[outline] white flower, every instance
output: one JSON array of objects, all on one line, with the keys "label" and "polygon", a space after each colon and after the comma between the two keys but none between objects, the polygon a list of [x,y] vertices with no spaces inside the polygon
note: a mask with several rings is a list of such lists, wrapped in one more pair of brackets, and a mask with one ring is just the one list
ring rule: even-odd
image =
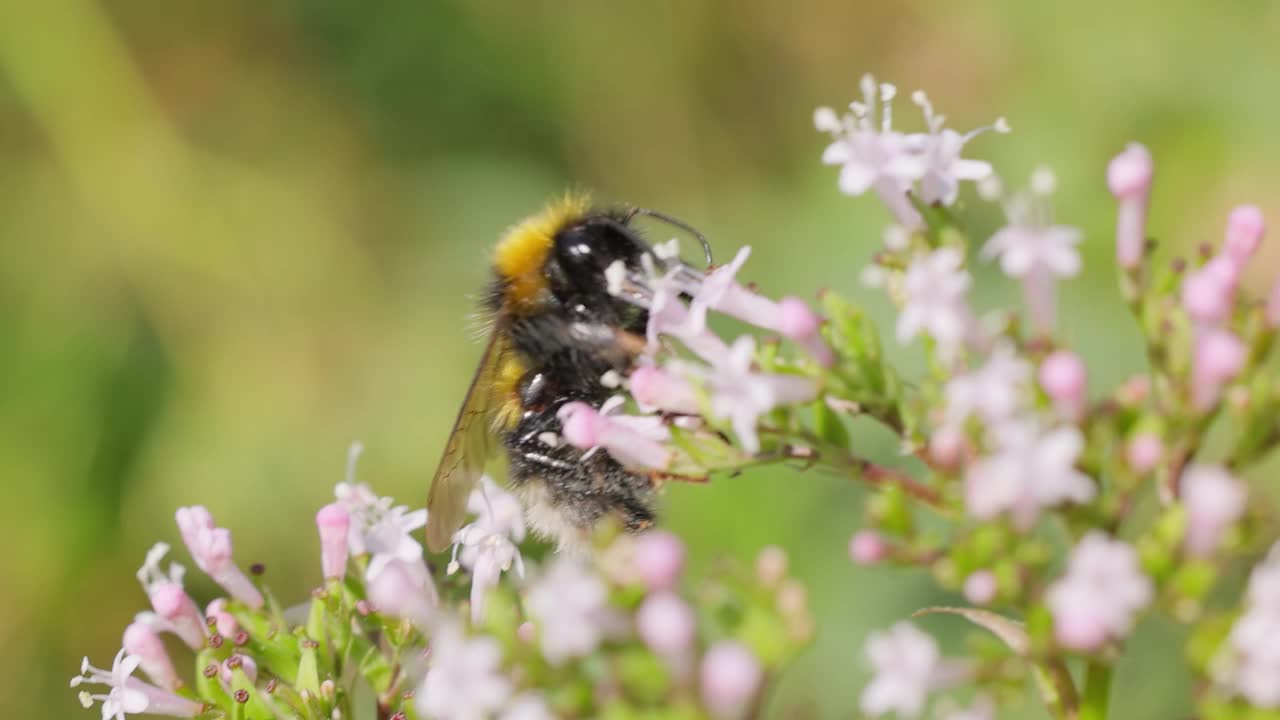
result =
[{"label": "white flower", "polygon": [[518,575],[523,576],[524,570],[522,558],[518,548],[507,535],[479,522],[473,522],[460,529],[454,536],[453,558],[448,569],[450,573],[455,572],[460,564],[471,572],[471,615],[474,623],[482,621],[487,592],[498,584],[501,574],[514,567]]},{"label": "white flower", "polygon": [[364,531],[362,543],[371,557],[368,570],[371,575],[376,575],[380,570],[380,565],[394,559],[409,562],[422,559],[422,546],[413,536],[414,531],[424,527],[427,521],[427,510],[409,511],[406,506],[396,506],[375,519],[369,515],[364,516],[363,520],[374,520]]},{"label": "white flower", "polygon": [[912,94],[912,101],[922,108],[929,133],[909,136],[908,143],[918,149],[924,161],[924,171],[920,179],[920,192],[923,203],[950,205],[956,201],[960,180],[981,181],[992,175],[992,167],[988,162],[965,159],[960,157],[963,147],[975,137],[989,130],[1006,133],[1010,131],[1007,121],[1001,117],[991,126],[979,128],[963,134],[943,127],[944,117],[934,113],[932,106],[924,92],[918,91]]},{"label": "white flower", "polygon": [[921,333],[927,333],[935,339],[944,355],[948,355],[964,338],[972,321],[972,315],[967,303],[967,295],[972,279],[963,266],[964,259],[960,249],[946,247],[918,257],[908,267],[902,282],[903,306],[896,326],[898,342],[905,344]]},{"label": "white flower", "polygon": [[607,588],[600,578],[586,569],[578,560],[560,555],[541,578],[530,588],[525,601],[525,610],[540,629],[541,649],[547,660],[557,665],[572,657],[580,657],[591,653],[598,647],[608,626],[613,620],[608,614]]},{"label": "white flower", "polygon": [[755,341],[753,337],[745,335],[738,338],[720,361],[709,366],[701,366],[684,362],[672,363],[673,368],[700,381],[710,393],[710,414],[713,418],[729,421],[743,448],[751,453],[758,452],[760,448],[756,427],[759,417],[780,405],[806,402],[816,396],[817,389],[812,380],[800,376],[762,373],[753,370]]},{"label": "white flower", "polygon": [[523,506],[515,496],[501,487],[488,476],[483,475],[476,489],[468,497],[467,512],[477,515],[476,522],[508,537],[516,543],[522,542],[526,535],[526,529]]},{"label": "white flower", "polygon": [[81,701],[87,709],[95,701],[102,702],[102,720],[124,720],[127,714],[139,714],[148,710],[149,702],[147,694],[140,689],[130,686],[131,675],[138,667],[140,660],[136,655],[126,655],[122,648],[115,657],[110,671],[101,670],[90,665],[87,656],[83,661],[81,667],[81,675],[72,678],[69,686],[76,687],[83,683],[104,684],[110,687],[109,693],[99,694],[81,693]]},{"label": "white flower", "polygon": [[1261,708],[1280,708],[1280,683],[1276,680],[1280,675],[1280,643],[1275,642],[1280,636],[1280,543],[1272,548],[1267,559],[1252,571],[1247,592],[1247,610],[1234,624],[1224,647],[1211,665],[1215,679],[1235,694],[1241,695],[1251,704]]},{"label": "white flower", "polygon": [[1008,420],[1020,406],[1020,395],[1031,375],[1030,364],[1016,354],[1016,350],[1009,343],[1001,343],[995,348],[982,368],[973,372],[957,376],[948,382],[945,389],[947,425],[962,424],[969,416],[977,415],[989,426],[995,426]]},{"label": "white flower", "polygon": [[925,709],[930,691],[943,683],[951,672],[942,657],[935,640],[908,622],[898,622],[886,631],[873,632],[865,643],[865,653],[874,668],[874,676],[861,695],[860,706],[863,711],[874,716],[881,716],[894,711],[903,717],[917,717]]},{"label": "white flower", "polygon": [[416,693],[416,708],[422,715],[443,720],[482,720],[491,716],[504,706],[512,692],[512,682],[501,673],[502,652],[500,644],[492,637],[466,637],[456,624],[439,624],[431,639],[430,648],[431,663],[422,685]]},{"label": "white flower", "polygon": [[1084,650],[1095,649],[1109,638],[1118,639],[1127,635],[1133,626],[1135,614],[1150,603],[1153,593],[1152,583],[1142,572],[1136,551],[1126,543],[1112,539],[1102,532],[1095,530],[1086,535],[1072,551],[1066,574],[1049,587],[1045,600],[1054,618],[1056,636],[1065,646]]},{"label": "white flower", "polygon": [[1082,503],[1091,500],[1096,493],[1095,485],[1087,475],[1075,469],[1074,464],[1084,446],[1084,438],[1076,427],[1062,427],[1042,433],[1034,421],[1007,422],[996,433],[997,451],[973,464],[966,473],[965,484],[966,509],[975,517],[986,520],[1003,512],[1010,513],[1015,524],[1024,529],[1029,528],[1038,517],[1041,509],[1067,501]]},{"label": "white flower", "polygon": [[981,250],[981,258],[988,260],[999,256],[1003,272],[1010,277],[1024,278],[1037,272],[1046,272],[1054,276],[1067,277],[1077,275],[1081,266],[1081,260],[1077,247],[1083,236],[1078,228],[1050,224],[1046,198],[1021,192],[1005,204],[1008,225],[995,233]]}]

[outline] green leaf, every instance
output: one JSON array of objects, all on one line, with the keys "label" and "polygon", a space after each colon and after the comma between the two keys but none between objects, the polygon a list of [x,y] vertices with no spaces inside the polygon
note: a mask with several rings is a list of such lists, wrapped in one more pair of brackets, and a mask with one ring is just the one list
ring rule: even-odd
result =
[{"label": "green leaf", "polygon": [[824,399],[820,398],[811,403],[814,415],[814,432],[820,439],[827,443],[847,450],[850,446],[850,435],[842,417],[831,408]]}]

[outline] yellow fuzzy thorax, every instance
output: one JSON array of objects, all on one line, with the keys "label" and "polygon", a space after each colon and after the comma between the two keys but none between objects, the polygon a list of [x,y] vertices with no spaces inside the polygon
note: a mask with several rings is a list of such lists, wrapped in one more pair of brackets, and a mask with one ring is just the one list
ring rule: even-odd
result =
[{"label": "yellow fuzzy thorax", "polygon": [[497,400],[492,420],[492,430],[496,433],[504,432],[514,427],[519,421],[523,412],[519,391],[519,383],[526,371],[526,367],[514,353],[507,353],[502,357],[494,379],[493,393]]},{"label": "yellow fuzzy thorax", "polygon": [[543,268],[554,242],[555,235],[569,223],[587,213],[590,199],[585,195],[571,193],[550,204],[540,212],[511,227],[498,242],[493,255],[494,270],[506,281],[504,301],[507,308],[517,312],[526,312],[536,309],[548,287]]}]

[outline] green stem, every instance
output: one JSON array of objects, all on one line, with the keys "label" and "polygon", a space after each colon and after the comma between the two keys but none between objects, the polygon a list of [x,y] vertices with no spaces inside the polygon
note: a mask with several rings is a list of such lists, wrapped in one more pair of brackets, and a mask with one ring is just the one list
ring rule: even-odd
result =
[{"label": "green stem", "polygon": [[1090,661],[1087,666],[1083,693],[1078,720],[1106,720],[1108,712],[1112,674],[1112,668],[1098,661]]}]

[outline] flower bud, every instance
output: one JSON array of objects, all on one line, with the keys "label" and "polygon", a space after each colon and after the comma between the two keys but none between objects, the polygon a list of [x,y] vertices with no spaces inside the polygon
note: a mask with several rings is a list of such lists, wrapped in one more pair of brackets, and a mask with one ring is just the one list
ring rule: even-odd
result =
[{"label": "flower bud", "polygon": [[158,616],[169,623],[175,633],[191,648],[198,649],[204,646],[206,624],[194,602],[178,583],[160,582],[147,588],[148,596],[153,608]]},{"label": "flower bud", "polygon": [[1244,485],[1222,467],[1196,465],[1188,468],[1181,479],[1180,495],[1187,512],[1186,548],[1190,554],[1201,557],[1210,555],[1217,550],[1225,533],[1244,513],[1247,500],[1247,491]]},{"label": "flower bud", "polygon": [[1238,265],[1244,265],[1258,248],[1265,230],[1265,223],[1261,209],[1254,205],[1244,205],[1234,208],[1229,215],[1223,252]]},{"label": "flower bud", "polygon": [[350,516],[345,508],[337,503],[330,503],[317,512],[315,519],[321,542],[321,555],[323,575],[327,579],[342,579],[345,575],[348,556],[348,535],[350,527]]},{"label": "flower bud", "polygon": [[659,530],[652,530],[638,536],[632,550],[632,561],[639,577],[647,589],[652,592],[672,589],[676,584],[683,569],[685,558],[685,549],[681,540],[670,532]]},{"label": "flower bud", "polygon": [[963,462],[967,445],[965,435],[961,429],[953,425],[946,425],[935,431],[930,438],[928,445],[929,455],[933,462],[943,469],[952,470],[958,468]]},{"label": "flower bud", "polygon": [[966,578],[963,588],[963,593],[967,600],[975,605],[986,605],[996,598],[998,590],[998,585],[996,577],[991,571],[983,569],[973,572]]},{"label": "flower bud", "polygon": [[864,566],[871,566],[879,563],[887,556],[889,548],[879,533],[871,530],[862,530],[857,532],[852,536],[849,547],[850,556],[854,563]]},{"label": "flower bud", "polygon": [[1131,469],[1140,474],[1144,474],[1154,469],[1159,462],[1164,452],[1164,446],[1162,440],[1157,433],[1146,431],[1137,433],[1126,445],[1126,460]]},{"label": "flower bud", "polygon": [[1182,305],[1192,320],[1201,325],[1213,325],[1222,323],[1229,318],[1234,305],[1240,269],[1231,259],[1220,255],[1212,259],[1201,268],[1190,274],[1184,279],[1181,293]]},{"label": "flower bud", "polygon": [[767,587],[773,587],[785,579],[788,567],[788,559],[785,550],[777,546],[767,546],[761,550],[757,557],[756,564],[756,577],[760,584]]},{"label": "flower bud", "polygon": [[1149,196],[1154,169],[1151,155],[1145,147],[1137,143],[1130,143],[1124,151],[1110,161],[1107,171],[1107,185],[1119,202],[1116,234],[1117,238],[1117,260],[1120,266],[1126,269],[1135,268],[1141,262],[1145,244],[1145,228]]},{"label": "flower bud", "polygon": [[699,412],[698,401],[691,385],[683,379],[669,372],[653,366],[640,366],[629,376],[629,389],[636,400],[644,409],[655,408],[668,412],[695,415]]},{"label": "flower bud", "polygon": [[683,656],[693,646],[696,624],[694,613],[687,603],[674,593],[664,591],[648,596],[640,606],[636,615],[637,632],[643,642],[658,655],[673,659]]},{"label": "flower bud", "polygon": [[1201,333],[1197,336],[1193,362],[1193,398],[1198,409],[1207,410],[1217,402],[1223,385],[1232,379],[1243,369],[1247,356],[1247,351],[1242,341],[1228,330],[1213,329]]},{"label": "flower bud", "polygon": [[124,631],[122,644],[126,654],[138,657],[141,669],[156,685],[168,690],[176,690],[182,683],[158,633],[150,624],[143,622],[132,622]]},{"label": "flower bud", "polygon": [[1057,351],[1046,358],[1041,365],[1039,375],[1040,383],[1061,415],[1070,421],[1078,421],[1083,415],[1085,404],[1085,393],[1087,378],[1085,366],[1077,354],[1068,351]]},{"label": "flower bud", "polygon": [[434,616],[438,601],[437,592],[425,565],[420,559],[414,562],[392,557],[378,565],[378,572],[366,578],[368,599],[379,613],[409,620],[419,627],[426,627]]},{"label": "flower bud", "polygon": [[701,695],[705,708],[717,720],[735,720],[746,717],[752,701],[762,682],[763,672],[760,662],[748,648],[734,641],[721,641],[709,649],[702,659],[700,674]]}]

